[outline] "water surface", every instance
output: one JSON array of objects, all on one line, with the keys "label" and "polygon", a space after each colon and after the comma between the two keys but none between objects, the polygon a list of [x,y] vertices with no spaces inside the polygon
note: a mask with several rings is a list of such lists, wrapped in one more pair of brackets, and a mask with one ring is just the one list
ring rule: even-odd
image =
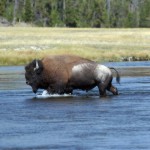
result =
[{"label": "water surface", "polygon": [[24,67],[0,67],[0,149],[46,149],[59,150],[57,149],[74,150],[117,150],[150,150],[150,141],[149,143],[150,136],[150,62],[122,62],[120,63],[108,63],[105,65],[116,67],[122,75],[121,84],[117,85],[114,79],[113,84],[118,88],[120,95],[114,96],[109,92],[107,98],[99,98],[98,89],[96,88],[87,93],[80,91],[75,91],[73,97],[62,97],[42,99],[37,99],[32,92],[30,87],[25,84],[24,75]]}]

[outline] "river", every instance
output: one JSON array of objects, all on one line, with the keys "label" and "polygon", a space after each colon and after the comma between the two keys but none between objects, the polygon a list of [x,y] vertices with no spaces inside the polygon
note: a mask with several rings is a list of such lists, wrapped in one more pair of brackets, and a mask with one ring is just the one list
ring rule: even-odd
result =
[{"label": "river", "polygon": [[[150,72],[150,62],[119,62],[117,63],[106,63],[107,66],[112,66],[117,68],[121,75],[121,84],[117,84],[114,79],[113,83],[118,89],[120,94],[117,96],[113,96],[110,92],[106,98],[99,98],[98,89],[95,88],[87,93],[80,91],[75,91],[73,96],[66,97],[38,98],[36,96],[32,91],[30,87],[25,84],[24,73],[24,67],[22,66],[0,67],[0,149],[5,150],[13,149],[15,150],[24,149],[28,150],[30,149],[35,150],[39,149],[64,150],[136,150],[150,150]],[[43,91],[39,91],[40,94]]]}]

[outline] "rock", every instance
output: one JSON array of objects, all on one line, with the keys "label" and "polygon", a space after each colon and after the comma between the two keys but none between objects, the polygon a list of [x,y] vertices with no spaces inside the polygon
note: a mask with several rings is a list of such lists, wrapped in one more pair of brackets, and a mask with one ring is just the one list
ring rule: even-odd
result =
[{"label": "rock", "polygon": [[2,27],[6,27],[11,26],[11,24],[6,18],[0,17],[0,26]]}]

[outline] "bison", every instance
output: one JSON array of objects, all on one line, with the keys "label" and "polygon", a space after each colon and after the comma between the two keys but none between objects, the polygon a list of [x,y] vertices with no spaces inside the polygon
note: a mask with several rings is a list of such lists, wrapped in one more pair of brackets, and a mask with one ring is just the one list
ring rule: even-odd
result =
[{"label": "bison", "polygon": [[25,74],[26,84],[31,86],[34,93],[36,93],[38,89],[43,89],[47,90],[49,94],[55,94],[55,93],[59,94],[72,93],[74,89],[79,89],[88,91],[97,86],[98,87],[100,96],[106,96],[106,90],[111,91],[114,95],[118,95],[118,91],[117,88],[112,85],[112,80],[113,78],[112,73],[110,69],[114,69],[116,72],[116,80],[119,84],[120,79],[120,75],[119,74],[115,68],[109,68],[103,65],[102,65],[90,60],[76,56],[70,55],[55,55],[53,56],[49,56],[45,57],[41,60],[34,60],[25,66]]}]

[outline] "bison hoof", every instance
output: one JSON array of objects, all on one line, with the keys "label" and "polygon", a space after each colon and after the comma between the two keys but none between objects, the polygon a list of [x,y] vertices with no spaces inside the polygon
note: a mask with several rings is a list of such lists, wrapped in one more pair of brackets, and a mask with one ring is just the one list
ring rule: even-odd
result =
[{"label": "bison hoof", "polygon": [[105,94],[101,94],[100,97],[103,98],[107,97],[107,95]]}]

